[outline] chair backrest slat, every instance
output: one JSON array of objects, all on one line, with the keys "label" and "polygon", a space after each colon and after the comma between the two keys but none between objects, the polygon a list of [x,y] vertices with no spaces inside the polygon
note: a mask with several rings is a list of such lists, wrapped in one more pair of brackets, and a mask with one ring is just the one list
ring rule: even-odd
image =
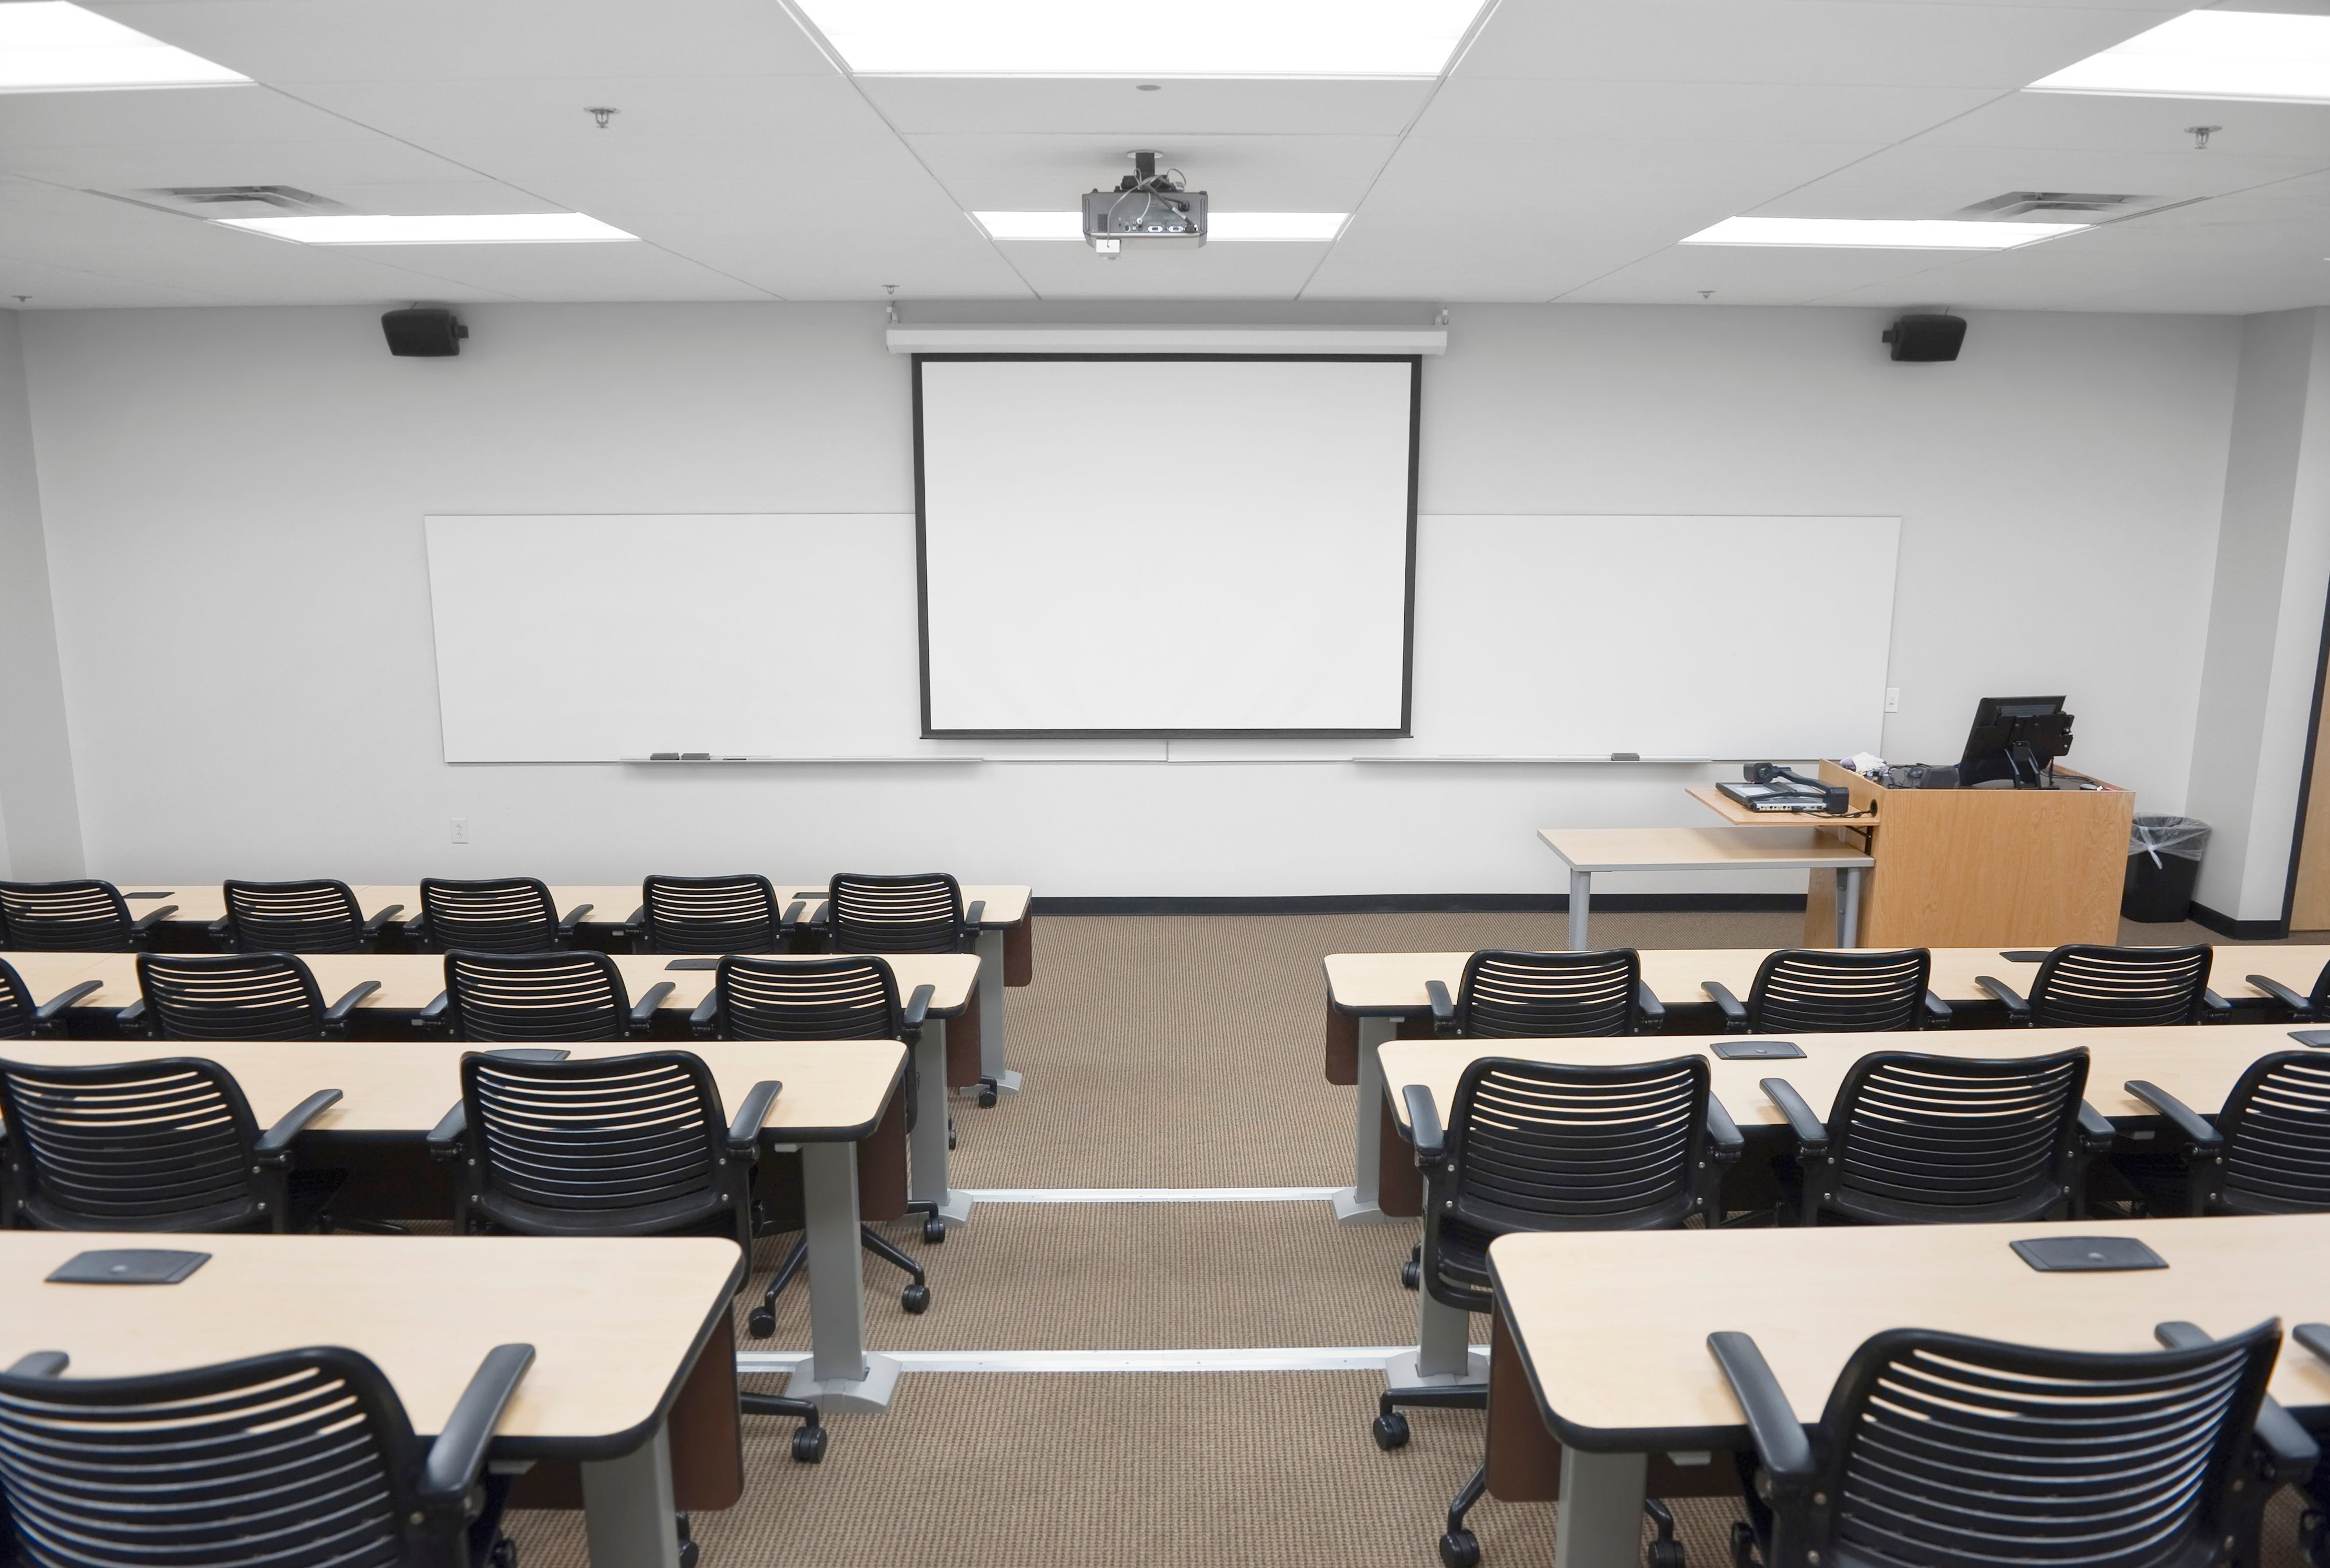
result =
[{"label": "chair backrest slat", "polygon": [[1979,1060],[1909,1052],[1874,1052],[1856,1061],[1838,1091],[1829,1120],[1832,1149],[1824,1167],[1806,1169],[1804,1180],[1821,1183],[1820,1207],[1830,1212],[1882,1223],[1937,1223],[2039,1218],[2065,1202],[2076,1177],[2074,1156],[2088,1059],[2084,1047],[2043,1057]]},{"label": "chair backrest slat", "polygon": [[18,1220],[45,1228],[72,1230],[219,1230],[241,1228],[264,1219],[251,1170],[258,1131],[242,1090],[220,1064],[198,1058],[170,1058],[103,1065],[60,1066],[0,1062],[0,1116],[6,1123],[13,1200]]},{"label": "chair backrest slat", "polygon": [[4,959],[0,959],[0,1038],[25,1038],[33,1034],[37,1003],[19,974]]},{"label": "chair backrest slat", "polygon": [[772,882],[765,876],[685,877],[652,875],[642,880],[642,905],[647,950],[668,953],[764,953],[777,950],[780,911]]},{"label": "chair backrest slat", "polygon": [[448,1021],[458,1039],[510,1044],[622,1039],[627,1033],[630,1001],[620,969],[607,954],[586,950],[538,953],[500,953],[458,950],[445,956]]},{"label": "chair backrest slat", "polygon": [[305,962],[287,952],[224,954],[140,953],[136,967],[149,1020],[160,1038],[192,1041],[320,1039],[324,1005],[316,981]]},{"label": "chair backrest slat", "polygon": [[2316,1051],[2295,1050],[2268,1054],[2249,1066],[2229,1095],[2216,1121],[2224,1138],[2210,1208],[2238,1213],[2330,1212],[2330,1060]]},{"label": "chair backrest slat", "polygon": [[1923,948],[1894,951],[1801,949],[1774,951],[1760,965],[1747,1004],[1749,1032],[1774,1034],[1804,1033],[1903,1031],[1918,1028],[1930,970],[1930,953]]},{"label": "chair backrest slat", "polygon": [[342,953],[360,950],[365,942],[365,916],[350,886],[333,878],[280,882],[251,882],[229,879],[222,884],[232,946],[244,952]]},{"label": "chair backrest slat", "polygon": [[522,1229],[616,1233],[628,1227],[658,1229],[657,1211],[710,1199],[724,1191],[725,1120],[716,1087],[703,1060],[687,1052],[670,1052],[535,1063],[470,1053],[462,1061],[461,1081],[476,1158],[472,1205],[485,1218]]},{"label": "chair backrest slat", "polygon": [[1634,1032],[1639,1019],[1640,959],[1634,949],[1601,951],[1528,951],[1499,949],[1476,950],[1467,960],[1454,1002],[1454,1025],[1459,1035],[1481,1038],[1509,1038],[1617,1035]]},{"label": "chair backrest slat", "polygon": [[42,883],[0,881],[0,945],[21,950],[81,951],[128,951],[134,947],[134,921],[124,898],[112,883],[93,878]]},{"label": "chair backrest slat", "polygon": [[424,878],[419,885],[425,942],[439,949],[513,953],[550,951],[559,945],[556,906],[545,883],[535,878],[463,880]]},{"label": "chair backrest slat", "polygon": [[716,978],[715,1033],[730,1039],[794,1040],[893,1039],[899,1037],[901,1008],[895,975],[888,962],[876,956],[859,956],[782,959],[734,956],[723,959]]},{"label": "chair backrest slat", "polygon": [[2144,1026],[2193,1024],[2201,1021],[2213,954],[2210,945],[2155,948],[2068,944],[2054,949],[2041,963],[2029,997],[2035,1025],[2046,1027]]},{"label": "chair backrest slat", "polygon": [[834,950],[844,953],[948,952],[961,950],[966,934],[963,901],[959,883],[950,874],[888,875],[847,874],[835,875],[829,884],[828,916]]}]

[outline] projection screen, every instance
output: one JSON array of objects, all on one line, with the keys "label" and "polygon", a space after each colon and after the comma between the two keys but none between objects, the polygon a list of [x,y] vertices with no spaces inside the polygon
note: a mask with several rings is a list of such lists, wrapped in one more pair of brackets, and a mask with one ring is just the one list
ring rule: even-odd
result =
[{"label": "projection screen", "polygon": [[1416,356],[925,355],[914,360],[923,732],[928,736],[1397,736],[1408,732],[1419,362]]}]

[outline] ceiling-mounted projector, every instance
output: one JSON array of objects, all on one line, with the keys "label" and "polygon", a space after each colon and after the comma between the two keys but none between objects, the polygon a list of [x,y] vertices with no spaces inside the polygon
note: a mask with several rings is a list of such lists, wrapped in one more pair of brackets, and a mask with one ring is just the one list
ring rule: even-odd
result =
[{"label": "ceiling-mounted projector", "polygon": [[1128,242],[1145,248],[1194,248],[1206,243],[1208,194],[1188,191],[1179,170],[1158,171],[1155,151],[1137,151],[1131,154],[1136,171],[1124,176],[1114,190],[1094,190],[1083,197],[1084,238],[1100,254],[1114,258]]}]

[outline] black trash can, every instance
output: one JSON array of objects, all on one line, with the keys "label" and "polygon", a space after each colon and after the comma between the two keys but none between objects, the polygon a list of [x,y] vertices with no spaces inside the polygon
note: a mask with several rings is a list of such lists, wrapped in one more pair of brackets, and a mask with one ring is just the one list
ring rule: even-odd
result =
[{"label": "black trash can", "polygon": [[2121,911],[2123,918],[2142,922],[2176,922],[2187,918],[2211,827],[2203,822],[2184,817],[2139,816],[2134,819]]}]

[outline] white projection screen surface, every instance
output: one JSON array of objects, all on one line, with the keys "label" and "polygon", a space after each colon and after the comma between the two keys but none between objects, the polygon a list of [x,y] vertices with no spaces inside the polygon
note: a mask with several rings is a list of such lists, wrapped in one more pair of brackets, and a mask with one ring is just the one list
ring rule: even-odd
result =
[{"label": "white projection screen surface", "polygon": [[1396,736],[1407,732],[1418,359],[1381,357],[921,355],[914,364],[925,734],[935,736]]}]

